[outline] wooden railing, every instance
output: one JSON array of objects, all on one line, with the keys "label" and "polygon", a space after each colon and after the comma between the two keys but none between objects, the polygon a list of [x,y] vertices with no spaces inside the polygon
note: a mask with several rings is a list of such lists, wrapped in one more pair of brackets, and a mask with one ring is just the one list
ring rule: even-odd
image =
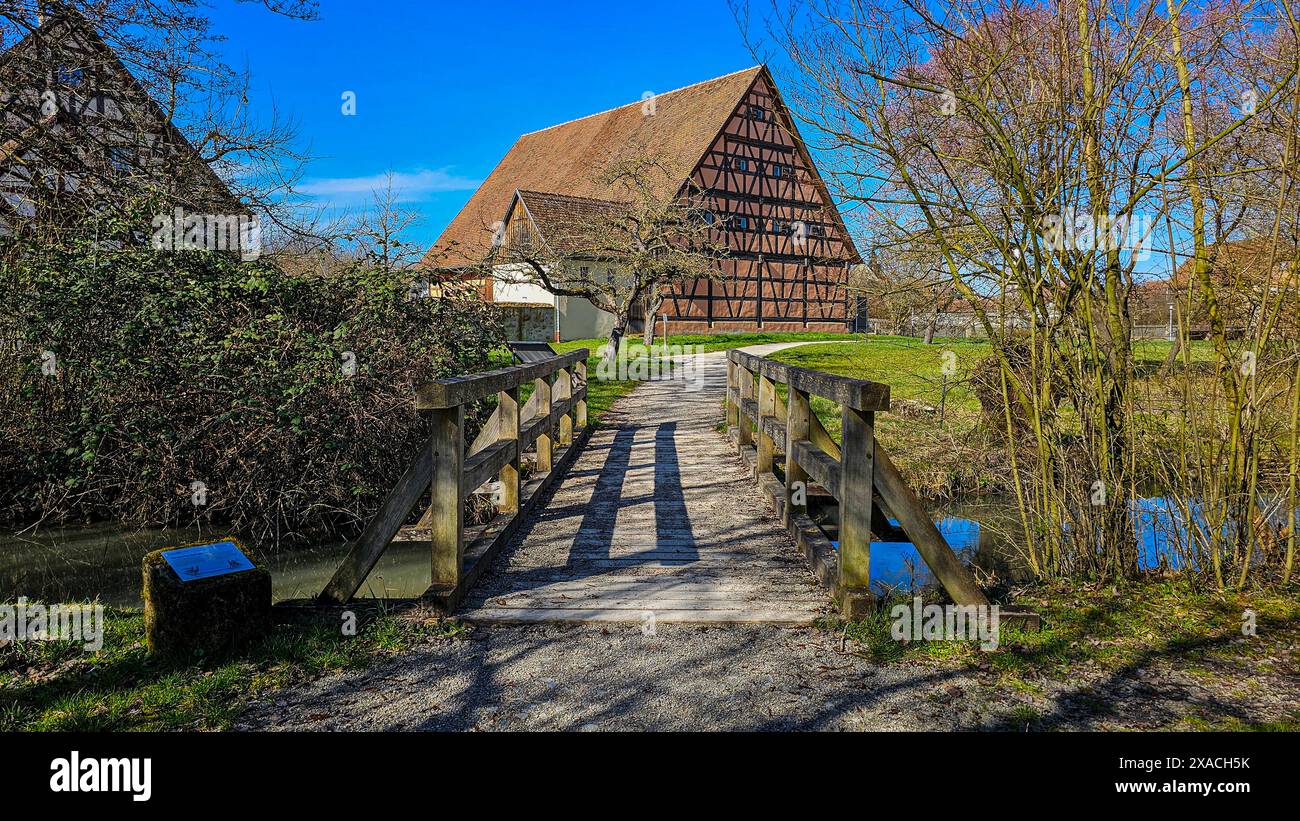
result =
[{"label": "wooden railing", "polygon": [[[430,505],[416,527],[430,531],[432,574],[428,598],[452,608],[515,530],[522,518],[564,467],[576,451],[574,438],[588,434],[586,348],[545,360],[473,375],[442,379],[417,388],[416,408],[431,415],[432,429],[428,439],[362,533],[318,599],[339,605],[353,597],[425,493],[430,492]],[[467,528],[464,523],[465,500],[478,489],[494,479],[500,484],[493,497],[497,513],[488,523]],[[497,394],[498,406],[469,447],[465,446],[465,406]],[[521,457],[531,446],[536,451],[536,470],[527,485],[521,486]],[[534,388],[525,405],[520,404],[520,387],[532,381]]]},{"label": "wooden railing", "polygon": [[[890,392],[887,385],[800,368],[732,349],[728,354],[727,423],[738,449],[751,461],[756,480],[768,491],[788,528],[805,551],[818,578],[827,586],[844,614],[852,619],[862,615],[871,601],[870,548],[872,533],[883,540],[912,542],[937,579],[957,604],[989,604],[981,589],[936,528],[918,497],[910,488],[875,437],[875,413],[889,410]],[[839,552],[806,513],[809,484],[818,484],[837,500],[839,512]],[[828,399],[841,407],[841,444],[834,441],[810,407],[812,395]],[[783,453],[783,483],[776,478],[777,453]],[[777,384],[787,386],[787,401],[778,401]],[[899,522],[898,528],[889,523],[889,513]]]}]

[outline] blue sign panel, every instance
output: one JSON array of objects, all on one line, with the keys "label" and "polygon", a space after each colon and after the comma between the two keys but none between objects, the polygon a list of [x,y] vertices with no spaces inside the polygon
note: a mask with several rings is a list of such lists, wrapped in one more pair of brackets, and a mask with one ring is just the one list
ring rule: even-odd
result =
[{"label": "blue sign panel", "polygon": [[225,541],[212,544],[180,548],[163,552],[163,557],[184,582],[245,571],[254,569],[254,565],[232,541]]}]

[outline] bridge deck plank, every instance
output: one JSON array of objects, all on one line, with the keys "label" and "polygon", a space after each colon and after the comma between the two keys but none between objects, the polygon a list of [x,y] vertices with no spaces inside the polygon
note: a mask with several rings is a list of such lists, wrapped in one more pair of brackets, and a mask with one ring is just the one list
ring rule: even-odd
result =
[{"label": "bridge deck plank", "polygon": [[830,603],[799,552],[761,496],[743,464],[717,429],[723,418],[721,403],[727,374],[724,354],[698,356],[699,391],[677,381],[647,383],[617,403],[546,505],[525,522],[514,542],[484,575],[461,609],[462,617],[479,622],[524,623],[645,622],[652,612],[655,622],[806,625],[830,610]]}]

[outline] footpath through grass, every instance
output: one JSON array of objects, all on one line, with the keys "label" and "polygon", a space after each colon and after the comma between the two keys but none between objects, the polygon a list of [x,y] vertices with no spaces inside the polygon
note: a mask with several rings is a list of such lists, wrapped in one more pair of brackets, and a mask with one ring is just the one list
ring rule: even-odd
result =
[{"label": "footpath through grass", "polygon": [[[596,425],[617,399],[630,393],[640,383],[633,380],[604,380],[597,378],[599,359],[598,351],[607,340],[600,338],[591,338],[549,344],[558,355],[583,348],[588,349],[588,410],[591,421]],[[845,333],[756,333],[704,335],[677,335],[667,337],[668,346],[695,346],[695,352],[713,352],[754,345],[806,341],[841,340],[853,338]],[[639,335],[628,339],[627,351],[629,358],[643,355],[646,350]],[[510,352],[503,350],[493,357],[503,366],[510,363]],[[532,389],[531,385],[521,388],[521,400],[525,402]],[[661,337],[652,347],[658,351],[665,343]]]}]

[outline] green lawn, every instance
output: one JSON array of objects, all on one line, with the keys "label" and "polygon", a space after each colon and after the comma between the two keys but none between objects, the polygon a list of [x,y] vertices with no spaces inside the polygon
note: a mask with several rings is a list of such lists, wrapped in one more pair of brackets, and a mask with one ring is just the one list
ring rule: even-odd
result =
[{"label": "green lawn", "polygon": [[[889,384],[894,408],[877,416],[877,436],[916,489],[924,495],[939,496],[1001,490],[1005,464],[1000,444],[995,444],[980,424],[980,404],[968,381],[976,362],[992,353],[987,340],[939,339],[929,346],[912,337],[871,336],[859,341],[791,348],[774,353],[772,359],[806,368]],[[1137,363],[1148,375],[1165,360],[1171,343],[1160,340],[1145,340],[1134,344]],[[828,400],[813,397],[812,408],[834,438],[839,439],[840,409]],[[1214,359],[1209,342],[1193,342],[1192,361],[1203,362]],[[945,381],[943,365],[950,351],[955,372]]]},{"label": "green lawn", "polygon": [[[668,345],[697,346],[701,352],[711,352],[755,345],[791,342],[863,339],[862,335],[853,335],[842,333],[808,332],[759,332],[755,333],[737,333],[669,335]],[[594,354],[606,340],[602,339],[586,339],[552,344],[553,348],[562,353],[585,346]],[[634,355],[644,348],[639,334],[629,338],[628,348],[629,354]],[[662,337],[656,339],[655,347],[662,346]]]}]

